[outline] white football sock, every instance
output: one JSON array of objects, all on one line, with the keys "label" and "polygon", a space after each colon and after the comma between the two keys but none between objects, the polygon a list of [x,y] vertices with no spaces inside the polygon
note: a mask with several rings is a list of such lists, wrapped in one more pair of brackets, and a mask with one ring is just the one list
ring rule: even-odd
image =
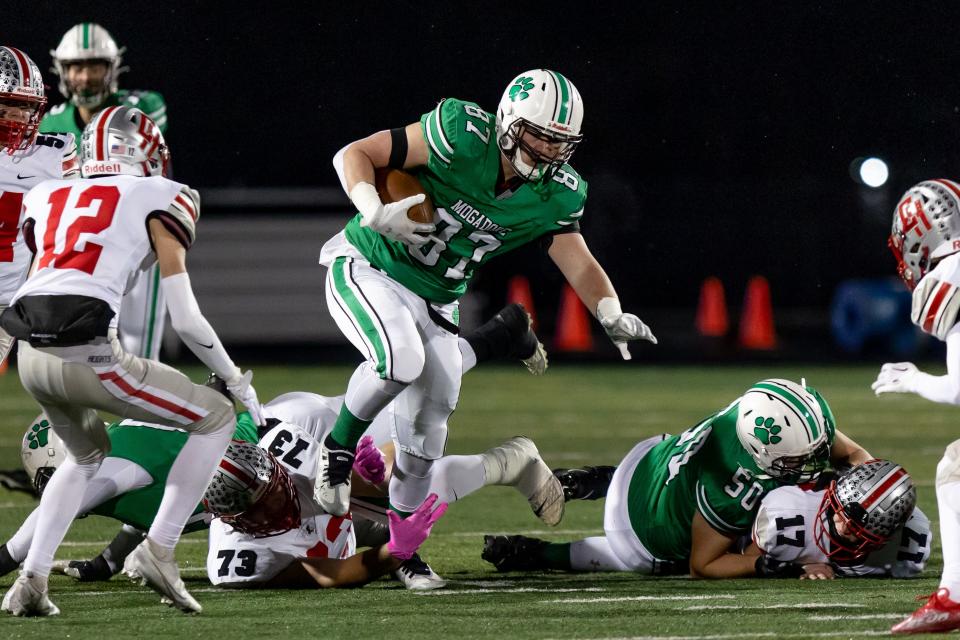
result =
[{"label": "white football sock", "polygon": [[570,548],[570,562],[572,570],[583,571],[631,571],[614,553],[606,537],[591,537],[578,541],[572,542]]},{"label": "white football sock", "polygon": [[9,553],[13,559],[22,562],[25,558],[29,550],[33,537],[39,512],[39,507],[31,512],[21,526],[10,539],[6,544]]},{"label": "white football sock", "polygon": [[406,512],[412,512],[423,503],[430,491],[434,461],[418,458],[398,450],[389,487],[390,504],[397,509]]},{"label": "white football sock", "polygon": [[40,534],[34,537],[24,562],[24,571],[40,576],[48,576],[56,551],[80,509],[82,498],[91,479],[98,470],[99,463],[81,465],[68,458],[57,469],[46,486],[39,507],[35,530]]},{"label": "white football sock", "polygon": [[477,357],[474,350],[467,340],[463,338],[458,338],[458,344],[462,359],[462,375],[466,373],[477,365]]},{"label": "white football sock", "polygon": [[944,566],[941,578],[940,586],[949,589],[951,600],[960,601],[960,482],[949,482],[936,488],[937,501],[939,510],[940,532]]},{"label": "white football sock", "polygon": [[147,535],[157,546],[172,550],[175,546],[187,521],[198,505],[226,449],[234,430],[234,422],[232,418],[210,433],[191,433],[169,471],[162,501]]},{"label": "white football sock", "polygon": [[429,493],[437,493],[440,502],[452,502],[461,499],[485,486],[485,475],[483,459],[481,455],[453,455],[446,456],[434,462]]}]

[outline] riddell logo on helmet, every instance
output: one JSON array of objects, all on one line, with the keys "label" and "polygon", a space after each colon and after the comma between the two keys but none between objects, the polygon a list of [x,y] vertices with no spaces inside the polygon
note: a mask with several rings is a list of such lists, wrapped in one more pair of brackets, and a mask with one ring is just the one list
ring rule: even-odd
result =
[{"label": "riddell logo on helmet", "polygon": [[548,123],[548,127],[564,132],[572,132],[573,128],[567,125],[553,121]]},{"label": "riddell logo on helmet", "polygon": [[100,162],[96,163],[86,163],[83,168],[86,174],[99,173],[121,173],[121,165],[117,162],[108,163],[104,162]]}]

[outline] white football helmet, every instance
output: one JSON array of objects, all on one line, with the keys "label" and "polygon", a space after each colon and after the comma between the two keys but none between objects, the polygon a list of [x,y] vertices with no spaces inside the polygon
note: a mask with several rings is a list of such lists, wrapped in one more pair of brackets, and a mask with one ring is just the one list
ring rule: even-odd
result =
[{"label": "white football helmet", "polygon": [[[127,68],[121,67],[122,59],[125,48],[119,48],[107,30],[95,23],[80,23],[70,28],[64,35],[56,49],[50,51],[54,66],[52,70],[59,78],[59,91],[76,105],[94,110],[105,102],[110,95],[118,90],[118,77]],[[88,91],[77,91],[68,81],[66,67],[71,63],[90,60],[106,62],[107,70],[102,86]]]},{"label": "white football helmet", "polygon": [[23,438],[21,449],[21,458],[22,464],[38,494],[42,494],[45,485],[57,467],[65,460],[66,450],[62,441],[52,429],[49,422],[44,414],[39,414],[35,419]]},{"label": "white football helmet", "polygon": [[911,188],[901,197],[894,214],[892,230],[888,243],[898,262],[898,274],[912,291],[938,259],[960,251],[960,185],[950,180],[934,179],[921,182]]},{"label": "white football helmet", "polygon": [[36,64],[22,51],[13,47],[0,46],[0,104],[20,113],[20,116],[10,116],[0,112],[0,147],[5,148],[11,155],[14,151],[27,149],[34,141],[47,102],[44,92],[43,80]]},{"label": "white football helmet", "polygon": [[523,180],[536,182],[548,179],[570,158],[582,139],[583,103],[576,86],[560,73],[543,69],[536,69],[521,73],[506,89],[499,103],[496,120],[497,139],[500,150]]},{"label": "white football helmet", "polygon": [[122,106],[113,106],[98,112],[85,128],[81,140],[81,176],[85,178],[107,175],[160,176],[165,174],[171,156],[158,126],[138,108]]},{"label": "white football helmet", "polygon": [[814,480],[828,464],[830,449],[827,421],[817,396],[805,387],[790,381],[781,379],[766,379],[755,384],[739,399],[737,433],[739,440],[765,474],[784,483],[794,484]]}]

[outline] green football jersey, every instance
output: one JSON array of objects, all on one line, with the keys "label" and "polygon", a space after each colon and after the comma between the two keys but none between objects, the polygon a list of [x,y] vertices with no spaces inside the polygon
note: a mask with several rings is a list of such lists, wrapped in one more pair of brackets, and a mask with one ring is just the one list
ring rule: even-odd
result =
[{"label": "green football jersey", "polygon": [[527,183],[498,197],[495,191],[501,173],[501,154],[496,138],[495,117],[473,103],[446,98],[433,110],[423,115],[420,120],[429,152],[428,164],[411,170],[433,201],[438,213],[436,236],[440,242],[432,241],[421,247],[411,247],[389,239],[368,228],[360,227],[361,215],[355,216],[346,226],[346,237],[369,262],[415,293],[433,302],[450,303],[462,296],[477,267],[495,257],[524,245],[546,234],[575,228],[582,215],[588,184],[567,164],[550,179],[542,183]]},{"label": "green football jersey", "polygon": [[[692,542],[692,521],[698,510],[708,524],[722,534],[736,536],[748,533],[762,497],[781,484],[764,474],[750,455],[741,445],[736,432],[738,401],[680,434],[667,439],[653,448],[641,459],[630,481],[627,502],[631,525],[645,548],[659,560],[683,560],[689,558]],[[834,434],[832,415],[827,418],[828,441],[832,447]]]},{"label": "green football jersey", "polygon": [[[162,95],[153,91],[136,91],[120,90],[110,96],[102,108],[113,106],[128,106],[138,108],[154,121],[164,135],[167,130],[166,106]],[[72,102],[68,101],[50,109],[42,118],[39,129],[41,133],[56,132],[69,132],[74,134],[79,147],[85,125],[81,119],[77,108]]]},{"label": "green football jersey", "polygon": [[[149,485],[116,497],[94,508],[91,513],[115,519],[144,531],[150,528],[161,502],[168,474],[173,463],[186,441],[188,434],[182,431],[128,423],[113,423],[107,429],[111,444],[110,457],[126,459],[142,467],[150,474],[152,481]],[[256,444],[258,440],[257,429],[248,413],[244,412],[237,415],[237,424],[233,438]],[[184,529],[185,533],[205,528],[206,524],[193,518]],[[203,512],[202,505],[198,505],[194,512],[194,516]]]}]

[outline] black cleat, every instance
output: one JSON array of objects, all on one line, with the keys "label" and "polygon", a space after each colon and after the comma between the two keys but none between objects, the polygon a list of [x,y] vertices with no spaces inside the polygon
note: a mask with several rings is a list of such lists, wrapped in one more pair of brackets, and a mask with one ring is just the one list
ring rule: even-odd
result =
[{"label": "black cleat", "polygon": [[446,586],[446,581],[432,570],[432,569],[416,552],[411,558],[403,562],[393,574],[407,589],[417,591],[425,591],[439,589]]},{"label": "black cleat", "polygon": [[0,576],[3,576],[11,572],[15,569],[19,568],[20,563],[13,559],[10,554],[5,543],[4,545],[0,546]]},{"label": "black cleat", "polygon": [[505,536],[485,535],[484,540],[484,546],[480,557],[494,565],[499,572],[520,571],[533,571],[550,569],[541,557],[541,552],[549,543],[544,540],[519,535]]},{"label": "black cleat", "polygon": [[81,582],[88,582],[107,581],[111,579],[114,573],[102,555],[99,555],[91,561],[69,561],[68,566],[64,570],[65,574]]},{"label": "black cleat", "polygon": [[582,468],[572,469],[556,469],[552,471],[560,482],[564,492],[565,501],[578,500],[596,500],[606,497],[616,466],[587,466]]},{"label": "black cleat", "polygon": [[535,375],[541,375],[548,366],[546,352],[532,328],[530,315],[520,303],[513,303],[506,306],[492,318],[465,338],[476,353],[478,363],[491,359],[504,358],[521,360],[526,368]]}]

